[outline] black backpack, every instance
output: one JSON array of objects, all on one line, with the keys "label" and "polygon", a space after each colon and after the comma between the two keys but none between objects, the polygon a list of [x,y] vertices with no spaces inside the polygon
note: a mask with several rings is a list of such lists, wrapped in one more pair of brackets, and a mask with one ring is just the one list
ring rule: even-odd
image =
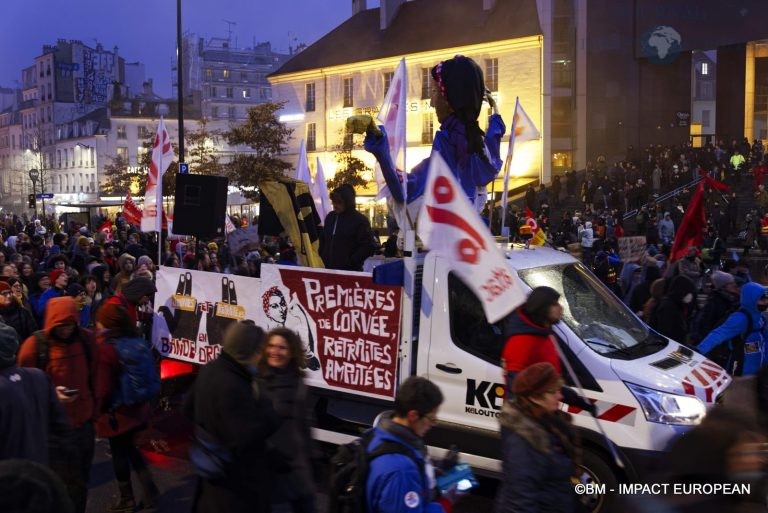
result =
[{"label": "black backpack", "polygon": [[391,441],[384,441],[371,452],[366,451],[376,431],[372,428],[363,433],[361,437],[347,444],[340,446],[331,460],[331,470],[330,485],[328,493],[328,513],[365,513],[367,508],[366,485],[371,461],[380,456],[387,454],[403,454],[412,460],[423,475],[424,471],[423,466],[415,457],[411,449],[399,443]]}]

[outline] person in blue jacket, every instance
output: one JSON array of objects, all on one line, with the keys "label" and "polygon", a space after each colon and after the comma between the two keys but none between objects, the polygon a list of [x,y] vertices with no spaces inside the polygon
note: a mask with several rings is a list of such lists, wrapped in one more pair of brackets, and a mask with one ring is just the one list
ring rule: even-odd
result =
[{"label": "person in blue jacket", "polygon": [[[726,321],[706,336],[697,346],[697,350],[706,356],[721,344],[729,343],[729,356],[726,370],[729,374],[738,376],[756,375],[761,368],[766,364],[766,340],[768,340],[768,329],[763,314],[768,308],[768,297],[766,288],[754,282],[749,282],[742,287],[740,298],[740,308],[728,317]],[[734,344],[734,340],[743,339],[743,344]]]},{"label": "person in blue jacket", "polygon": [[425,378],[415,376],[408,379],[400,386],[395,397],[394,412],[386,412],[375,427],[374,435],[366,449],[369,454],[384,442],[393,442],[401,445],[411,451],[412,455],[396,453],[384,454],[371,460],[366,485],[367,512],[372,513],[444,513],[444,506],[439,502],[433,501],[433,471],[423,439],[425,435],[437,422],[436,416],[443,399],[442,393],[437,386]]},{"label": "person in blue jacket", "polygon": [[[488,185],[496,176],[501,168],[500,143],[506,129],[503,119],[498,115],[495,102],[485,87],[482,70],[472,59],[457,54],[454,58],[443,61],[431,69],[432,84],[430,91],[431,104],[441,125],[434,138],[432,150],[438,152],[453,172],[470,200],[479,213],[485,205]],[[412,203],[424,194],[430,159],[425,159],[414,167],[407,175],[407,197],[403,198],[398,173],[392,161],[385,129],[380,126],[381,133],[368,129],[364,145],[365,149],[375,156],[380,165],[393,199],[399,203]],[[495,112],[489,119],[487,133],[480,128],[478,121],[484,98]]]}]

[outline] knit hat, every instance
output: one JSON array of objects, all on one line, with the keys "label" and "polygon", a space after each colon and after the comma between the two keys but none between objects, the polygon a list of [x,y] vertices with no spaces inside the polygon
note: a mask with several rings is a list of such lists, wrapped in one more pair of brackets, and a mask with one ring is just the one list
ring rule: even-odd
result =
[{"label": "knit hat", "polygon": [[85,293],[85,288],[78,283],[72,283],[68,285],[66,291],[66,295],[76,297],[82,293]]},{"label": "knit hat", "polygon": [[230,326],[225,333],[222,346],[222,350],[239,362],[246,362],[251,359],[254,354],[262,349],[265,341],[265,333],[260,327],[249,321],[240,321]]},{"label": "knit hat", "polygon": [[0,281],[0,293],[7,290],[11,291],[11,287],[10,285],[7,281],[1,280]]},{"label": "knit hat", "polygon": [[524,369],[517,374],[512,384],[512,391],[516,396],[531,397],[541,396],[544,392],[554,389],[558,389],[563,385],[563,381],[552,364],[547,362],[539,362]]},{"label": "knit hat", "polygon": [[16,355],[19,345],[19,340],[18,335],[15,329],[3,323],[0,323],[0,368],[5,368],[14,365],[16,361]]},{"label": "knit hat", "polygon": [[720,290],[730,283],[735,283],[735,278],[732,274],[721,271],[714,271],[711,276],[711,281],[715,290]]},{"label": "knit hat", "polygon": [[146,255],[143,255],[138,258],[136,263],[136,267],[139,267],[145,264],[148,268],[153,266],[153,263],[152,258]]},{"label": "knit hat", "polygon": [[65,271],[61,269],[55,269],[51,271],[50,270],[49,276],[52,287],[53,286],[60,275],[65,273]]},{"label": "knit hat", "polygon": [[77,245],[81,247],[88,247],[89,245],[88,238],[84,236],[80,236],[77,241]]},{"label": "knit hat", "polygon": [[143,277],[138,277],[133,279],[122,285],[121,292],[130,303],[137,304],[140,299],[144,296],[152,296],[157,290],[154,283],[150,279]]}]

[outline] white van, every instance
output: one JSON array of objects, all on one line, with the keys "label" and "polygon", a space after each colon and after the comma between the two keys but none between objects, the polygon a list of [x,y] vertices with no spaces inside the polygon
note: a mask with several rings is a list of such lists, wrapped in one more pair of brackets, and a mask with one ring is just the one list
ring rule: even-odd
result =
[{"label": "white van", "polygon": [[[616,467],[591,415],[562,404],[574,414],[574,422],[583,440],[584,481],[607,485],[608,490],[619,481],[635,482],[641,478],[649,460],[657,458],[673,438],[701,421],[707,409],[719,401],[731,380],[724,370],[699,354],[650,330],[586,268],[567,253],[543,247],[528,250],[516,246],[506,253],[510,264],[529,288],[546,285],[560,292],[564,312],[563,321],[554,328],[563,343],[561,347],[590,399],[596,401],[601,426],[617,448],[625,469]],[[464,459],[480,473],[497,474],[501,468],[498,418],[504,395],[504,377],[498,362],[507,336],[504,320],[494,324],[487,323],[480,301],[452,270],[452,262],[430,252],[415,258],[406,258],[398,383],[412,375],[426,376],[440,387],[446,399],[440,409],[439,423],[426,437],[432,449],[446,449],[456,443]],[[348,442],[360,433],[360,426],[369,426],[380,412],[391,407],[391,403],[326,389],[320,381],[311,390],[317,399],[315,437],[336,444]],[[609,509],[611,494],[595,494],[590,505],[594,511]]]}]

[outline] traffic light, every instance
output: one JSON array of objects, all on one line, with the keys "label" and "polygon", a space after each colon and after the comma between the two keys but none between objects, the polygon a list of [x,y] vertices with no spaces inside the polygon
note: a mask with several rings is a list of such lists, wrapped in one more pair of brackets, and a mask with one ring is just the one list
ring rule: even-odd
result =
[{"label": "traffic light", "polygon": [[36,207],[36,202],[35,195],[33,194],[29,194],[28,197],[28,208],[33,209],[37,208]]}]

